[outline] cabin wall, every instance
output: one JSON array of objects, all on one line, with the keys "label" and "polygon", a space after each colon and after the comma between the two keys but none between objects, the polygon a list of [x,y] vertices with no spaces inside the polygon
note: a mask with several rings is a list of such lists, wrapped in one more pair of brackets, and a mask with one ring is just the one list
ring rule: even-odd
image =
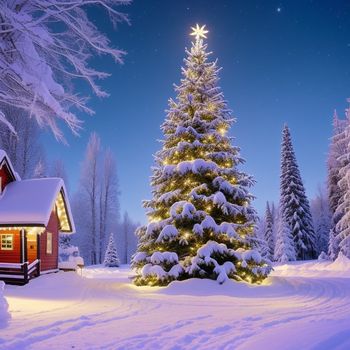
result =
[{"label": "cabin wall", "polygon": [[0,235],[3,234],[12,234],[13,236],[13,250],[2,250],[1,247],[1,243],[0,246],[0,262],[3,263],[21,263],[21,234],[19,230],[0,230]]},{"label": "cabin wall", "polygon": [[38,255],[37,246],[38,246],[37,242],[38,238],[38,234],[36,232],[34,233],[27,232],[27,259],[29,264],[33,262],[37,259],[38,259]]},{"label": "cabin wall", "polygon": [[[40,251],[41,267],[41,271],[56,269],[58,268],[58,249],[59,243],[58,241],[59,237],[58,232],[59,234],[59,222],[57,214],[54,209],[51,214],[50,219],[45,231],[40,235]],[[47,232],[52,232],[52,254],[47,254]]]},{"label": "cabin wall", "polygon": [[7,184],[13,181],[13,179],[10,172],[8,167],[5,161],[0,169],[1,186],[1,190],[0,192],[2,192]]}]

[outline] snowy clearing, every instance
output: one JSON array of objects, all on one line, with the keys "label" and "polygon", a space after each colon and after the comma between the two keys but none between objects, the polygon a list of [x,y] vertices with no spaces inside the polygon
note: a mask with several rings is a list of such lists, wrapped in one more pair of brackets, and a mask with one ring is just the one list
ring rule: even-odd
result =
[{"label": "snowy clearing", "polygon": [[210,280],[191,280],[183,282],[175,282],[166,288],[136,287],[129,282],[130,271],[127,266],[116,268],[91,267],[84,270],[83,277],[73,272],[62,272],[37,278],[24,287],[6,286],[5,293],[12,317],[7,327],[0,330],[0,349],[220,349],[350,349],[350,262],[344,257],[333,263],[316,261],[277,266],[264,286],[251,286],[230,281],[222,285]]}]

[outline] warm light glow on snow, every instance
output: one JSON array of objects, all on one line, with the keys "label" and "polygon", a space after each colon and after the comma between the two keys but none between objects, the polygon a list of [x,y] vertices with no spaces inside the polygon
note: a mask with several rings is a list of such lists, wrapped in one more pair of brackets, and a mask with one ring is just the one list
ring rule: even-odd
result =
[{"label": "warm light glow on snow", "polygon": [[[221,285],[212,280],[196,279],[174,282],[166,288],[153,286],[154,280],[150,279],[150,285],[137,287],[130,282],[135,273],[125,266],[115,268],[89,267],[83,270],[83,277],[74,273],[60,273],[43,276],[30,282],[26,287],[7,286],[5,292],[12,318],[8,327],[1,329],[3,349],[57,349],[113,348],[117,341],[125,349],[137,348],[150,349],[155,339],[166,348],[175,348],[189,333],[194,335],[193,343],[197,348],[220,349],[230,344],[234,348],[259,349],[269,349],[268,344],[277,344],[281,350],[287,338],[298,333],[303,335],[292,340],[298,349],[311,348],[322,342],[329,345],[323,349],[335,349],[341,331],[341,339],[345,345],[343,349],[349,348],[348,332],[350,259],[343,257],[334,261],[320,261],[298,262],[276,266],[270,278],[264,280],[260,286],[230,280]],[[175,326],[169,329],[169,321]],[[304,328],[313,330],[303,333]],[[115,329],[121,330],[116,335]],[[245,274],[245,279],[251,278]]]}]

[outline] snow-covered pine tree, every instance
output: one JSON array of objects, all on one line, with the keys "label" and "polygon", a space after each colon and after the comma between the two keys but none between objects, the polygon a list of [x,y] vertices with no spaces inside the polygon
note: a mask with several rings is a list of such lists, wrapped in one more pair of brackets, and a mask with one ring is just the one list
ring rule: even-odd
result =
[{"label": "snow-covered pine tree", "polygon": [[328,200],[327,194],[324,188],[320,188],[316,197],[312,199],[311,204],[311,210],[316,237],[317,254],[318,256],[322,253],[327,254],[328,250],[329,236],[331,225],[331,217]]},{"label": "snow-covered pine tree", "polygon": [[[339,172],[340,179],[338,183],[339,189],[340,189],[341,197],[338,202],[338,205],[335,214],[340,218],[336,225],[336,233],[337,231],[336,241],[339,242],[339,254],[341,253],[350,259],[350,183],[349,182],[350,176],[350,107],[346,110],[347,120],[347,125],[344,131],[344,141],[346,146],[345,150],[345,154],[341,155],[338,159],[341,165]],[[350,99],[348,99],[349,104],[350,103]]]},{"label": "snow-covered pine tree", "polygon": [[332,216],[331,225],[329,236],[328,253],[330,259],[334,260],[337,258],[339,251],[339,243],[337,238],[338,234],[337,229],[337,224],[343,215],[341,211],[337,209],[342,199],[342,192],[339,186],[341,162],[340,159],[346,153],[345,132],[346,120],[339,119],[335,110],[333,117],[333,134],[331,140],[327,163],[328,172],[327,179],[328,199],[330,211]]},{"label": "snow-covered pine tree", "polygon": [[306,196],[304,187],[297,163],[290,134],[289,128],[285,125],[283,132],[281,159],[280,192],[280,199],[281,215],[287,223],[291,230],[294,242],[297,260],[316,259],[316,247],[315,236],[310,209],[309,201]]},{"label": "snow-covered pine tree", "polygon": [[280,212],[278,223],[277,225],[276,240],[274,255],[274,260],[278,262],[285,263],[289,261],[296,261],[296,254],[292,234],[291,230],[286,220]]},{"label": "snow-covered pine tree", "polygon": [[120,263],[116,247],[114,241],[114,236],[112,232],[110,235],[109,241],[105,254],[104,262],[104,266],[109,267],[118,267]]},{"label": "snow-covered pine tree", "polygon": [[249,245],[249,237],[253,231],[256,218],[256,213],[250,203],[253,197],[248,190],[253,183],[253,179],[236,168],[242,161],[238,148],[231,145],[231,138],[226,134],[233,121],[222,93],[217,84],[219,68],[216,61],[210,62],[208,58],[207,46],[202,39],[205,35],[204,27],[196,27],[193,34],[197,37],[190,50],[186,50],[185,66],[182,70],[183,78],[180,85],[176,86],[177,98],[169,102],[170,106],[167,117],[162,126],[162,130],[164,134],[163,147],[156,155],[156,162],[152,177],[153,199],[144,202],[144,206],[148,209],[149,224],[138,229],[139,242],[138,251],[134,256],[132,264],[137,273],[135,280],[136,285],[167,285],[170,281],[196,277],[213,279],[221,283],[229,278],[251,282],[261,282],[267,275],[272,267]]},{"label": "snow-covered pine tree", "polygon": [[265,239],[264,232],[265,234],[265,227],[266,227],[264,219],[259,218],[257,223],[251,236],[250,237],[250,243],[252,247],[252,248],[257,249],[261,256],[265,259],[271,261],[271,257],[268,244],[267,243]]},{"label": "snow-covered pine tree", "polygon": [[269,203],[267,202],[266,206],[265,217],[265,227],[264,238],[268,246],[269,251],[268,256],[268,258],[272,261],[274,256],[275,240],[274,224],[274,220],[273,216],[271,212]]}]

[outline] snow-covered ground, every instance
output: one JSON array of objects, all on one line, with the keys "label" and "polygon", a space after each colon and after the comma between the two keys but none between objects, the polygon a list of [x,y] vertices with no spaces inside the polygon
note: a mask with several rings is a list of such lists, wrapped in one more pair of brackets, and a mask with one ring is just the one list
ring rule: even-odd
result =
[{"label": "snow-covered ground", "polygon": [[135,287],[130,283],[128,267],[106,269],[98,266],[83,270],[83,277],[73,272],[62,272],[37,278],[24,287],[6,286],[5,292],[12,318],[7,327],[0,329],[0,349],[128,349],[316,349],[350,349],[350,262],[344,258],[334,262],[309,262],[278,266],[263,286],[255,286],[229,281],[222,285],[210,280],[193,280],[172,283],[168,288]]}]

